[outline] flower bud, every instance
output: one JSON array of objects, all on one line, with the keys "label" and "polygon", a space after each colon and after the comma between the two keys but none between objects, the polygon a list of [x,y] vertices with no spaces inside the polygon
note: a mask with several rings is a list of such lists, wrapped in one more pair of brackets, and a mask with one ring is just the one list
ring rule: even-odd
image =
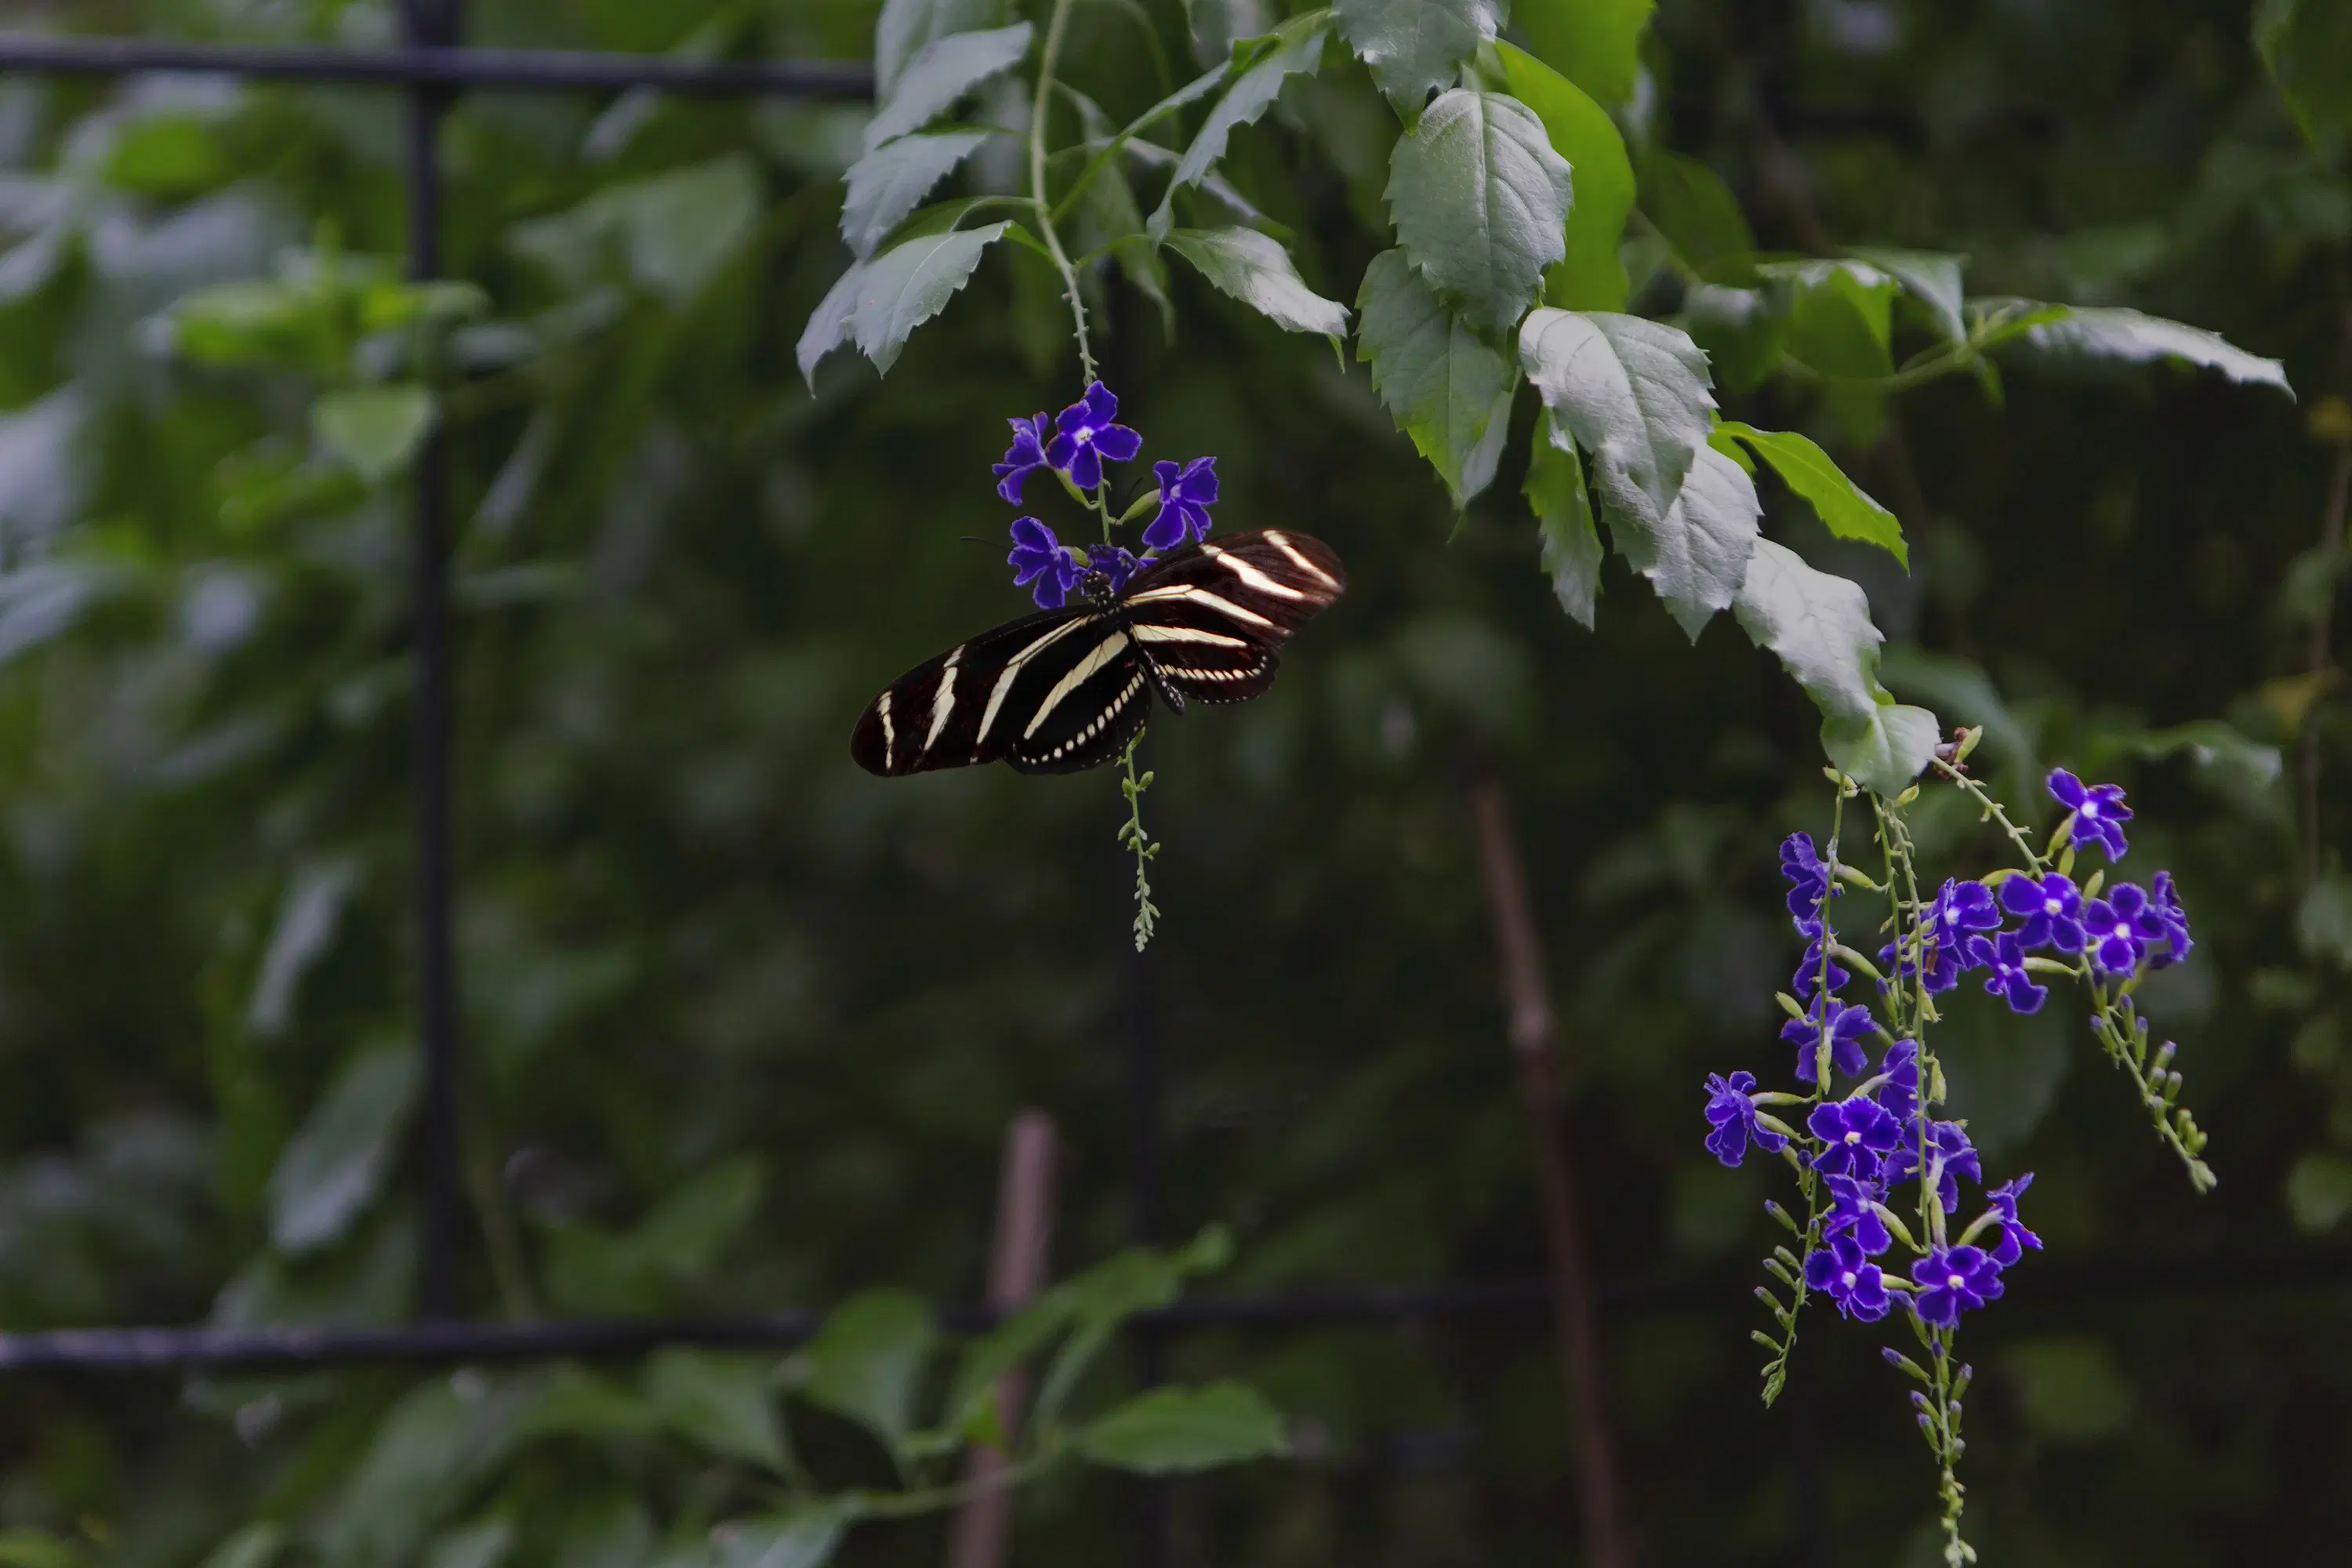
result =
[{"label": "flower bud", "polygon": [[1971,727],[1960,731],[1953,760],[1956,763],[1964,763],[1976,748],[1983,734],[1983,727],[1979,725]]}]

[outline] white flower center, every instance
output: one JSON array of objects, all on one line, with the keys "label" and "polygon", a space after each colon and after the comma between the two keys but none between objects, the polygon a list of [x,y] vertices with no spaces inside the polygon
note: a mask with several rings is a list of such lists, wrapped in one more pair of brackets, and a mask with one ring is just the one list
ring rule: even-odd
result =
[{"label": "white flower center", "polygon": [[2079,809],[2079,815],[2086,820],[2095,820],[2098,816],[2098,803],[2095,800],[2086,800]]},{"label": "white flower center", "polygon": [[2113,935],[2119,939],[2128,940],[2132,933],[2129,922],[2119,920],[2114,929]]},{"label": "white flower center", "polygon": [[2045,899],[2044,908],[2046,912],[2052,915],[2058,915],[2062,910],[2063,907],[2062,900],[2054,897]]},{"label": "white flower center", "polygon": [[1845,1270],[1842,1276],[1842,1281],[1850,1289],[1854,1287],[1857,1281],[1857,1273],[1853,1270]]},{"label": "white flower center", "polygon": [[1845,1142],[1849,1146],[1860,1144],[1863,1135],[1857,1131],[1849,1131],[1845,1135]]},{"label": "white flower center", "polygon": [[1076,434],[1074,439],[1078,446],[1085,446],[1090,444],[1093,432],[1090,428],[1082,426]]},{"label": "white flower center", "polygon": [[1956,1273],[1948,1276],[1948,1284],[1949,1288],[1956,1289],[1960,1289],[1964,1283],[1963,1277]]}]

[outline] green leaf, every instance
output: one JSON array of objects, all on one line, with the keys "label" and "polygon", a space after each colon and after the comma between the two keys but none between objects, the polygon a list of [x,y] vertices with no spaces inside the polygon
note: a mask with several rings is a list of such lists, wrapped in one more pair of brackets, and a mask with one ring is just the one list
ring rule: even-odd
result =
[{"label": "green leaf", "polygon": [[1204,181],[1223,155],[1234,130],[1256,121],[1277,99],[1289,76],[1317,70],[1324,47],[1328,14],[1318,12],[1295,20],[1278,33],[1276,46],[1241,73],[1213,106],[1177,164],[1160,201],[1149,220],[1148,229],[1155,239],[1164,238],[1174,226],[1172,204],[1177,192]]},{"label": "green leaf", "polygon": [[1917,300],[1934,324],[1939,338],[1954,342],[1966,335],[1963,308],[1962,257],[1948,254],[1884,247],[1862,247],[1850,249],[1851,257],[1895,279],[1907,294]]},{"label": "green leaf", "polygon": [[1654,7],[1654,0],[1516,0],[1511,18],[1533,54],[1601,103],[1614,106],[1632,100],[1638,73],[1640,35]]},{"label": "green leaf", "polygon": [[1675,320],[1705,353],[1720,386],[1735,392],[1753,389],[1779,366],[1789,322],[1787,290],[1777,288],[1743,288],[1694,282],[1685,291],[1683,310]]},{"label": "green leaf", "polygon": [[0,1530],[0,1568],[73,1568],[82,1560],[79,1552],[69,1542],[26,1526]]},{"label": "green leaf", "polygon": [[[331,858],[302,862],[289,879],[255,981],[245,1016],[247,1028],[257,1037],[268,1041],[283,1036],[294,1016],[299,989],[305,976],[331,946],[347,903],[359,880],[357,865],[349,858]],[[0,584],[0,648],[14,642],[12,625],[22,612]]]},{"label": "green leaf", "polygon": [[1134,1472],[1154,1475],[1193,1472],[1286,1453],[1287,1445],[1281,1415],[1254,1389],[1237,1383],[1223,1382],[1198,1388],[1163,1387],[1135,1397],[1092,1423],[1077,1436],[1078,1451],[1094,1462]]},{"label": "green leaf", "polygon": [[1540,421],[1522,490],[1538,523],[1542,564],[1564,609],[1589,630],[1595,625],[1600,568],[1604,555],[1580,466],[1572,440],[1559,433],[1548,411]]},{"label": "green leaf", "polygon": [[1516,323],[1537,297],[1544,269],[1565,255],[1564,227],[1572,197],[1570,165],[1551,147],[1541,121],[1528,107],[1508,95],[1459,88],[1438,98],[1392,151],[1387,195],[1400,240],[1416,268],[1475,325],[1497,332]]},{"label": "green leaf", "polygon": [[1337,339],[1348,330],[1347,308],[1314,293],[1300,279],[1284,247],[1273,238],[1251,229],[1231,226],[1213,229],[1175,229],[1167,234],[1165,243],[1189,262],[1213,286],[1289,331],[1318,332]]},{"label": "green leaf", "polygon": [[1877,710],[1882,695],[1875,674],[1882,635],[1870,619],[1867,597],[1858,584],[1815,569],[1789,548],[1761,538],[1754,544],[1735,605],[1736,617],[1755,644],[1775,654],[1828,719],[1851,723],[1864,721]]},{"label": "green leaf", "polygon": [[913,1427],[913,1399],[937,1336],[930,1309],[919,1297],[900,1290],[873,1289],[854,1296],[827,1317],[821,1331],[804,1352],[808,1372],[800,1392],[812,1402],[861,1424],[896,1450]]},{"label": "green leaf", "polygon": [[1519,332],[1520,363],[1560,427],[1569,431],[1593,458],[1592,479],[1606,507],[1643,518],[1654,528],[1659,526],[1709,437],[1714,406],[1704,353],[1678,329],[1629,315],[1601,312],[1571,312],[1546,308],[1531,312]]},{"label": "green leaf", "polygon": [[933,188],[994,133],[986,130],[960,130],[900,137],[863,156],[848,172],[840,231],[855,255],[863,260],[911,214]]},{"label": "green leaf", "polygon": [[1701,450],[1672,505],[1657,521],[1643,509],[1611,509],[1612,537],[1631,565],[1649,578],[1675,620],[1694,641],[1715,613],[1732,606],[1745,576],[1761,511],[1751,478],[1738,463],[1709,447]]},{"label": "green leaf", "polygon": [[311,427],[320,443],[368,483],[381,484],[408,467],[436,419],[436,405],[431,391],[420,384],[405,383],[347,389],[321,394],[311,405]]},{"label": "green leaf", "polygon": [[508,1458],[522,1430],[518,1421],[531,1402],[528,1387],[442,1377],[425,1381],[403,1396],[378,1426],[363,1456],[317,1525],[313,1539],[322,1559],[338,1564],[388,1565],[408,1561],[417,1545],[487,1473]]},{"label": "green leaf", "polygon": [[2302,900],[2296,916],[2296,932],[2301,950],[2313,960],[2331,962],[2340,970],[2352,971],[2352,877],[2338,871],[2314,883]]},{"label": "green leaf", "polygon": [[270,1236],[273,1246],[289,1254],[310,1252],[338,1239],[380,1192],[414,1106],[417,1084],[416,1050],[404,1040],[366,1049],[347,1065],[286,1149],[270,1177],[268,1188]]},{"label": "green leaf", "polygon": [[102,167],[102,178],[110,184],[136,194],[170,200],[184,199],[225,182],[236,170],[210,116],[163,112],[126,123],[116,132]]},{"label": "green leaf", "polygon": [[2297,1227],[2311,1235],[2335,1229],[2352,1211],[2352,1161],[2328,1151],[2304,1154],[2289,1175],[2286,1185],[2287,1203]]},{"label": "green leaf", "polygon": [[578,1223],[549,1227],[545,1280],[552,1301],[564,1310],[581,1313],[651,1313],[666,1307],[675,1288],[706,1279],[717,1266],[721,1253],[749,1225],[758,1209],[764,1188],[763,1166],[758,1156],[745,1154],[720,1162],[668,1192],[634,1228],[615,1235]]},{"label": "green leaf", "polygon": [[2284,773],[2284,759],[2279,747],[2256,742],[2231,724],[2220,721],[2200,721],[2132,736],[2126,743],[2134,754],[2151,762],[2185,754],[2200,773],[2208,773],[2221,793],[2242,801],[2252,800],[2277,786]]},{"label": "green leaf", "polygon": [[1854,484],[1814,442],[1799,433],[1762,431],[1735,420],[1718,426],[1711,439],[1719,448],[1729,450],[1734,438],[1746,443],[1766,460],[1795,493],[1810,503],[1832,535],[1873,544],[1887,551],[1908,569],[1907,547],[1897,519]]},{"label": "green leaf", "polygon": [[1574,199],[1565,221],[1563,258],[1545,272],[1544,302],[1559,308],[1617,310],[1625,305],[1629,283],[1618,249],[1636,195],[1634,178],[1621,133],[1608,113],[1580,89],[1534,57],[1507,43],[1496,47],[1509,90],[1538,116],[1551,145],[1571,167]]},{"label": "green leaf", "polygon": [[[247,1524],[227,1537],[205,1558],[200,1568],[268,1568],[284,1551],[288,1540],[283,1527],[273,1521],[263,1521]],[[0,1563],[11,1568],[35,1568],[29,1564],[19,1564],[2,1553]]]},{"label": "green leaf", "polygon": [[831,287],[812,312],[795,346],[795,361],[812,391],[816,365],[834,350],[849,340],[868,263],[856,260]]},{"label": "green leaf", "polygon": [[432,1544],[423,1558],[423,1568],[499,1568],[511,1551],[515,1541],[515,1529],[511,1520],[501,1516],[484,1520],[443,1535]]},{"label": "green leaf", "polygon": [[2352,12],[2337,0],[2260,0],[2252,19],[2252,40],[2298,124],[2314,142],[2331,142],[2352,125]]},{"label": "green leaf", "polygon": [[1443,89],[1454,81],[1459,64],[1496,36],[1502,6],[1497,0],[1334,0],[1339,31],[1407,121],[1420,112],[1433,91]]},{"label": "green leaf", "polygon": [[1897,704],[1888,696],[1864,717],[1853,721],[1825,720],[1822,731],[1824,749],[1832,765],[1868,789],[1887,799],[1898,795],[1926,768],[1940,738],[1938,720],[1927,710]]},{"label": "green leaf", "polygon": [[820,1568],[832,1560],[851,1526],[864,1512],[863,1501],[853,1494],[800,1503],[781,1512],[747,1521],[729,1531],[719,1558],[719,1568]]},{"label": "green leaf", "polygon": [[1391,416],[1443,479],[1458,509],[1491,482],[1500,443],[1494,434],[1507,427],[1509,404],[1517,376],[1509,360],[1451,311],[1422,280],[1399,248],[1376,256],[1365,274],[1359,300],[1358,359],[1370,363],[1373,386]]},{"label": "green leaf", "polygon": [[1644,154],[1639,169],[1639,205],[1688,266],[1702,270],[1753,254],[1755,240],[1738,202],[1721,178],[1704,163],[1655,147]]},{"label": "green leaf", "polygon": [[783,1430],[774,1405],[775,1363],[773,1357],[727,1354],[672,1346],[655,1354],[644,1373],[644,1395],[669,1428],[711,1453],[749,1461],[779,1473],[788,1466]]},{"label": "green leaf", "polygon": [[2066,313],[2060,319],[2043,321],[2027,330],[2025,339],[2032,347],[2052,355],[2143,363],[2159,360],[2220,370],[2234,383],[2272,385],[2293,395],[2280,362],[2257,356],[2235,346],[2218,334],[2123,308],[2061,307]]},{"label": "green leaf", "polygon": [[1788,281],[1796,288],[1786,348],[1790,353],[1823,376],[1852,379],[1882,378],[1891,374],[1892,304],[1897,287],[1895,277],[1860,261],[1809,259],[1761,264],[1757,269],[1761,276]]},{"label": "green leaf", "polygon": [[890,97],[866,126],[863,143],[869,152],[895,137],[919,130],[951,107],[970,91],[1018,65],[1027,54],[1034,30],[1026,21],[992,29],[941,34],[922,46],[894,79]]},{"label": "green leaf", "polygon": [[885,0],[875,27],[875,60],[877,103],[886,104],[896,95],[900,77],[924,47],[941,37],[1000,27],[1005,24],[1009,10],[1009,0]]},{"label": "green leaf", "polygon": [[[970,279],[987,247],[1012,227],[1009,222],[1000,221],[979,228],[914,237],[852,269],[856,275],[846,328],[848,335],[883,374],[888,371],[914,329],[937,315]],[[805,374],[812,374],[815,360],[841,339],[838,331],[811,354],[812,335],[830,327],[835,298],[831,293],[819,307],[801,342],[800,353]]]},{"label": "green leaf", "polygon": [[649,290],[676,305],[694,297],[754,232],[762,201],[761,179],[750,158],[740,154],[729,154],[695,165],[614,185],[591,199],[609,213],[625,247],[632,275]]}]

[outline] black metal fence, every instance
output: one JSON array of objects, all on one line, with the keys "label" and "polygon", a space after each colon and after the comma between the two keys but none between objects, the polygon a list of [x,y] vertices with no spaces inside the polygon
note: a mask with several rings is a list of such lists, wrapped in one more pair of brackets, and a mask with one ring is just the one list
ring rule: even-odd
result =
[{"label": "black metal fence", "polygon": [[[639,1353],[664,1344],[784,1348],[807,1339],[819,1319],[810,1311],[732,1319],[508,1323],[463,1321],[456,1279],[462,1220],[453,904],[452,674],[446,453],[437,436],[425,444],[414,470],[415,976],[423,1071],[419,1323],[390,1328],[107,1328],[0,1335],[0,1369],[112,1371],[310,1367],[357,1363],[457,1363]],[[152,71],[397,89],[405,99],[404,175],[410,218],[408,268],[420,280],[440,273],[440,126],[454,96],[473,89],[587,92],[646,89],[692,97],[870,98],[875,80],[863,61],[709,61],[584,52],[462,47],[462,0],[404,0],[403,46],[364,50],[0,33],[0,74],[114,77]],[[1307,1291],[1190,1300],[1137,1321],[1147,1378],[1155,1375],[1158,1342],[1170,1331],[1438,1319],[1539,1321],[1549,1303],[1540,1281],[1506,1281]],[[2352,1282],[2352,1253],[2038,1269],[2036,1298],[2055,1301]],[[1134,1234],[1147,1241],[1158,1237],[1162,1078],[1145,975],[1138,961],[1126,1008]],[[1705,1278],[1606,1286],[1603,1303],[1618,1311],[1735,1305],[1746,1300],[1748,1279]],[[1168,1561],[1164,1515],[1147,1506],[1146,1560]],[[982,1328],[993,1315],[982,1306],[946,1306],[940,1316],[949,1328]]]}]

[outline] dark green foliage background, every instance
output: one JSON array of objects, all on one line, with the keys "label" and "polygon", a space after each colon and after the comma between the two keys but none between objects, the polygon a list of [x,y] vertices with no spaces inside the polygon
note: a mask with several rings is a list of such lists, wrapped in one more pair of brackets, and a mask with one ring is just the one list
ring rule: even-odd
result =
[{"label": "dark green foliage background", "polygon": [[[1122,1084],[1128,869],[1108,775],[1024,780],[1001,770],[884,784],[845,749],[858,708],[899,669],[1024,605],[989,485],[1005,416],[1066,402],[1074,390],[1061,310],[1043,263],[1009,247],[882,381],[843,359],[810,395],[792,365],[800,326],[844,261],[833,226],[855,116],[788,107],[467,98],[447,132],[449,272],[533,351],[457,393],[462,951],[471,1074],[465,1114],[485,1228],[512,1231],[524,1275],[499,1280],[470,1235],[465,1289],[478,1315],[761,1311],[892,1282],[950,1300],[979,1290],[998,1141],[1018,1107],[1041,1105],[1065,1131],[1059,1261],[1076,1267],[1127,1240],[1131,1121]],[[1959,1103],[1995,1163],[2040,1173],[2029,1211],[2051,1250],[1972,1324],[1971,1532],[1989,1563],[2320,1561],[2352,1525],[2344,1285],[2292,1290],[2248,1281],[2194,1294],[2043,1291],[2061,1270],[2344,1247],[2306,1156],[2352,1146],[2351,932],[2307,893],[2291,789],[2141,759],[2126,738],[2224,716],[2288,763],[2307,719],[2323,772],[2324,871],[2344,822],[2342,698],[2275,683],[2305,672],[2288,568],[2317,539],[2333,455],[2305,416],[2344,385],[2352,195],[2338,161],[2307,149],[2250,44],[2244,6],[2214,0],[2047,0],[2035,5],[1671,0],[1646,44],[1663,138],[1739,194],[1768,247],[1827,238],[1969,253],[1971,292],[2131,304],[2284,358],[2301,403],[2163,367],[2090,377],[2007,361],[2004,407],[1964,377],[1897,404],[1900,447],[1838,440],[1838,426],[1787,389],[1727,400],[1727,413],[1812,431],[1903,517],[1915,572],[1832,546],[1769,485],[1767,532],[1864,580],[1896,641],[1988,670],[2014,710],[1983,753],[2013,803],[2055,761],[2131,784],[2141,805],[2133,867],[2174,866],[2199,924],[2199,958],[2155,1005],[2180,1041],[2222,1186],[2198,1201],[2060,1009],[2016,1026],[1963,1001],[1948,1048]],[[1643,584],[1612,565],[1596,636],[1571,625],[1536,569],[1522,431],[1460,525],[1360,367],[1279,332],[1177,271],[1178,335],[1109,296],[1105,352],[1150,458],[1218,453],[1222,526],[1311,531],[1348,561],[1349,598],[1295,645],[1282,685],[1251,708],[1154,726],[1148,818],[1167,843],[1147,980],[1165,1047],[1171,1229],[1235,1228],[1238,1263],[1212,1289],[1528,1277],[1540,1267],[1461,773],[1486,753],[1507,781],[1560,997],[1596,1247],[1612,1279],[1720,1281],[1714,1305],[1625,1310],[1607,1325],[1646,1559],[1657,1563],[1909,1563],[1933,1494],[1872,1334],[1809,1321],[1790,1402],[1757,1408],[1749,1261],[1773,1172],[1718,1170],[1697,1145],[1704,1071],[1784,1067],[1770,996],[1795,946],[1778,918],[1773,845],[1826,815],[1815,714],[1771,660],[1724,625],[1687,647]],[[76,214],[52,271],[0,305],[0,1325],[399,1319],[413,1269],[412,1172],[403,1163],[329,1245],[282,1257],[269,1243],[269,1184],[290,1138],[357,1053],[409,1032],[404,516],[398,488],[282,477],[303,459],[311,383],[159,352],[142,321],[200,284],[261,274],[326,224],[357,255],[396,256],[405,241],[388,95],[295,89],[0,85],[0,149]],[[1186,1484],[1175,1494],[1187,1563],[1554,1563],[1575,1540],[1556,1372],[1533,1322],[1267,1332],[1182,1341],[1181,1372],[1253,1380],[1298,1421],[1298,1458]],[[194,1563],[243,1521],[298,1523],[341,1482],[404,1383],[350,1372],[280,1380],[14,1376],[0,1415],[0,1522],[51,1533],[1,1562]],[[1262,125],[1241,132],[1228,174],[1295,238],[1309,283],[1344,300],[1385,240],[1377,201],[1389,114],[1354,67],[1295,88]],[[727,1517],[744,1479],[681,1448],[565,1439],[446,1500],[521,1521],[515,1562],[574,1565],[594,1522],[631,1494],[686,1527]],[[866,4],[478,0],[473,42],[863,56]],[[757,216],[733,240],[688,229],[697,286],[664,294],[623,247],[574,244],[569,277],[512,244],[518,227],[626,182],[732,155],[756,174]],[[226,1],[43,8],[74,27],[363,43],[390,36],[381,6]],[[1057,1481],[1024,1503],[1019,1560],[1097,1563],[1129,1549],[1126,1482]],[[1082,7],[1069,71],[1119,117],[1157,96],[1134,17]],[[343,880],[283,1021],[255,1003],[294,887]],[[929,1525],[861,1531],[844,1561],[937,1560]],[[843,1426],[801,1432],[814,1462],[844,1481],[879,1459]],[[1952,721],[1993,719],[1890,655],[1888,682]],[[1940,814],[1922,835],[1956,873],[1993,847]],[[0,216],[45,233],[33,196],[0,189]],[[1165,47],[1186,48],[1178,9],[1154,5]]]}]

